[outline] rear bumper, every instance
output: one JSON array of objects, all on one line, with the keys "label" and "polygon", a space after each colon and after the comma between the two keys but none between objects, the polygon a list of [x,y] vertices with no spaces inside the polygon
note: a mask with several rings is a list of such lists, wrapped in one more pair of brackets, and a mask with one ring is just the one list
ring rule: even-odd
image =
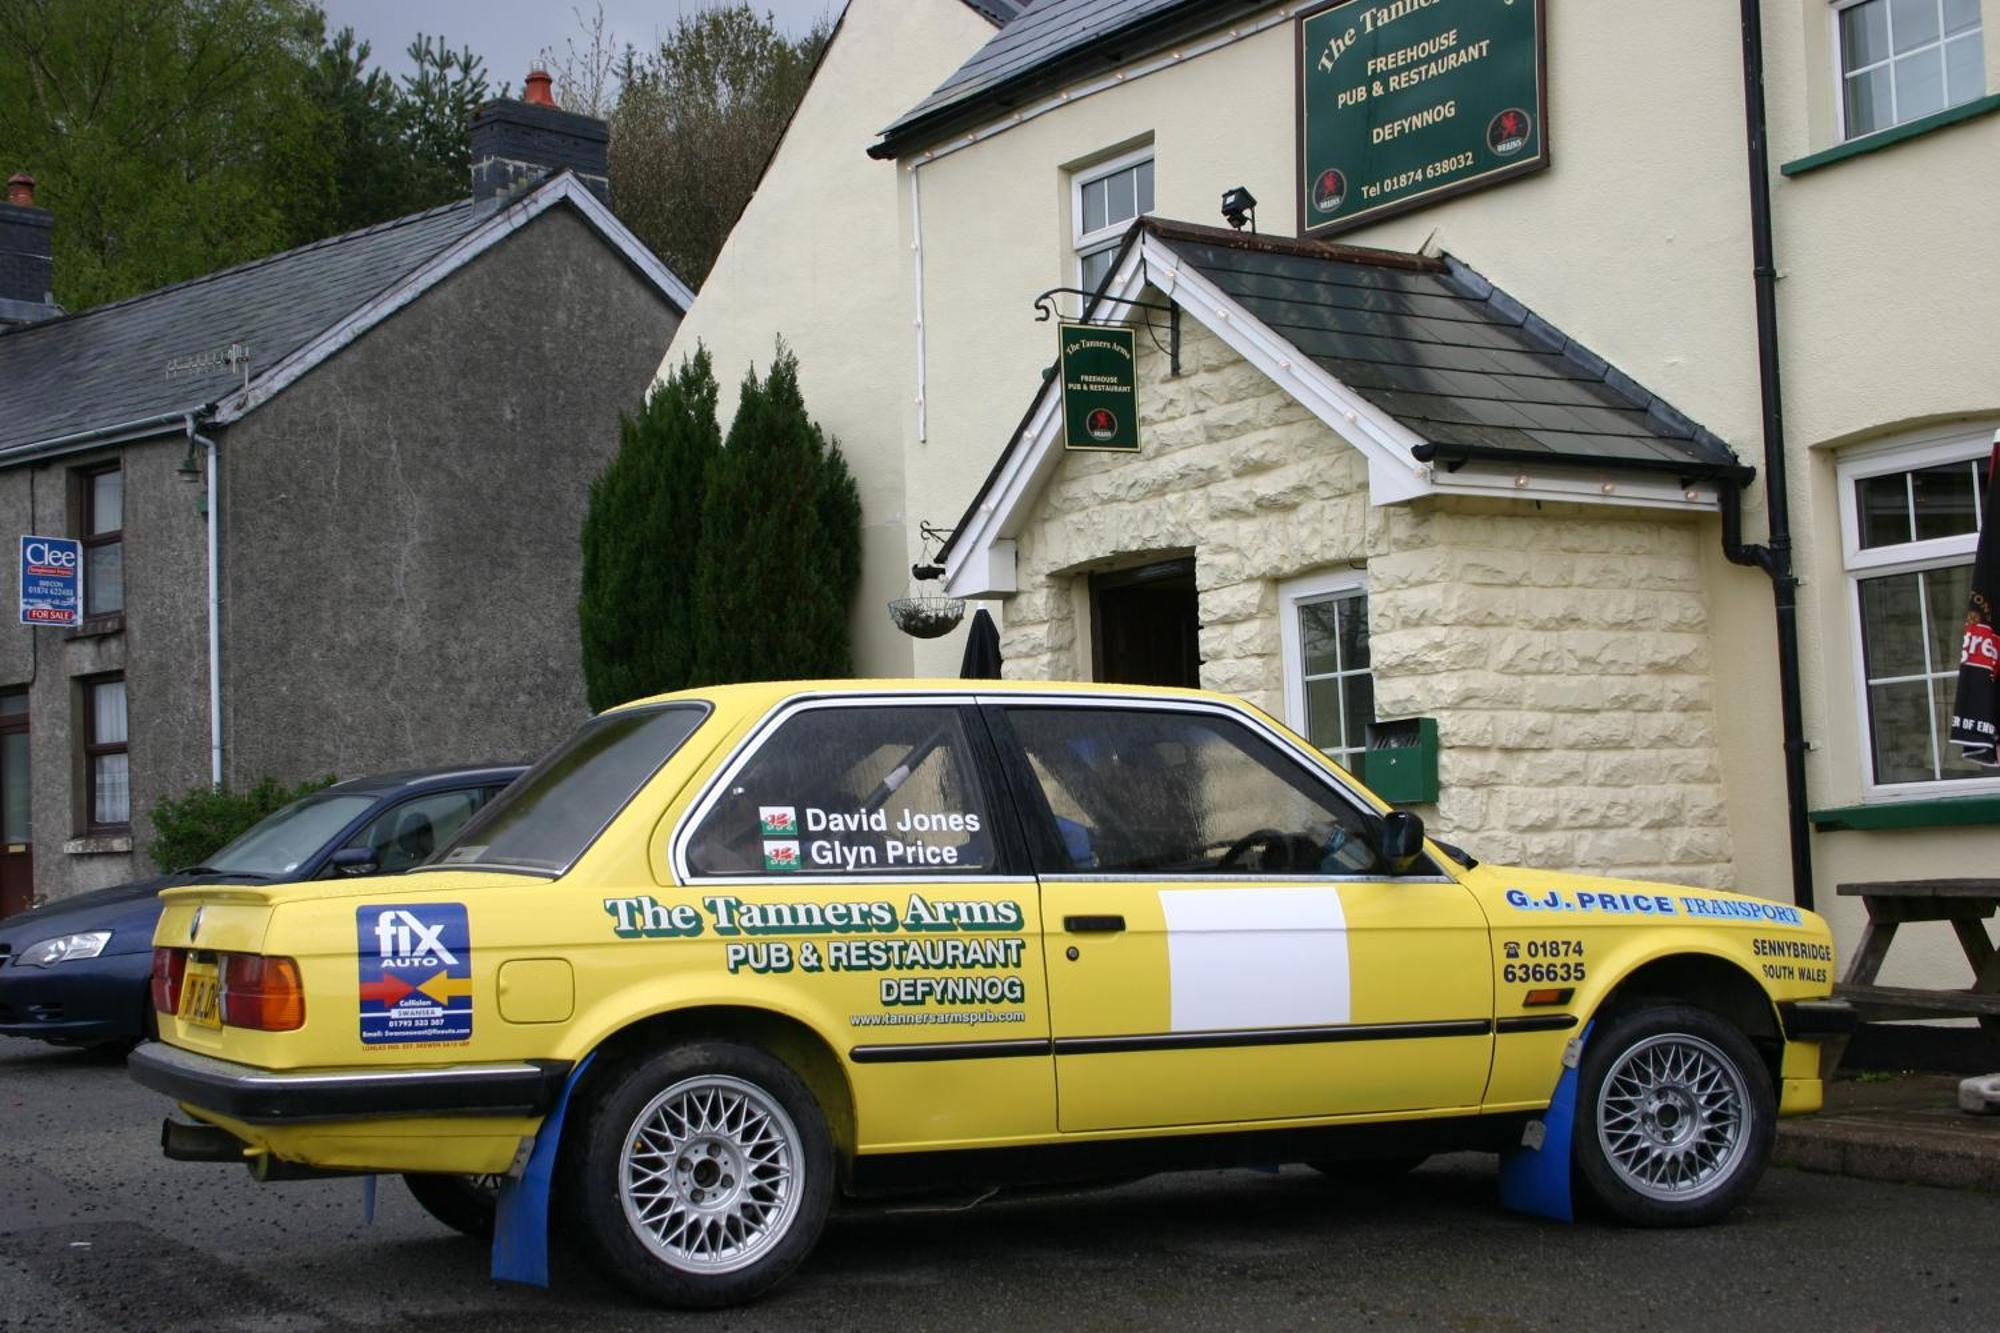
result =
[{"label": "rear bumper", "polygon": [[1831,1038],[1851,1035],[1858,1023],[1858,1014],[1846,1001],[1831,999],[1782,1002],[1778,1007],[1786,1041],[1795,1042],[1818,1042]]},{"label": "rear bumper", "polygon": [[547,1114],[559,1095],[570,1069],[568,1062],[514,1062],[409,1068],[274,1071],[217,1059],[155,1041],[133,1051],[127,1069],[139,1084],[201,1110],[257,1125],[404,1116],[530,1117]]}]

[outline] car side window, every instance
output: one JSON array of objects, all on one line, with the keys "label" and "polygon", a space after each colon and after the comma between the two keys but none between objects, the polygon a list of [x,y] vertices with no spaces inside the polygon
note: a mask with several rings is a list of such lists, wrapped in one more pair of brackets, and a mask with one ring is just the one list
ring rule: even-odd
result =
[{"label": "car side window", "polygon": [[1306,771],[1300,763],[1238,721],[1211,712],[1026,706],[1005,709],[1008,721],[1054,820],[1057,846],[1039,854],[1046,872],[1147,874],[1175,878],[1247,874],[1358,875],[1379,872],[1374,819]]},{"label": "car side window", "polygon": [[345,843],[344,848],[366,847],[375,853],[379,874],[398,873],[428,858],[437,847],[444,845],[493,794],[494,788],[475,788],[434,793],[403,802],[381,813]]},{"label": "car side window", "polygon": [[731,776],[687,843],[688,869],[696,876],[797,875],[936,876],[992,871],[997,863],[997,843],[989,802],[979,780],[962,709],[945,705],[906,707],[837,706],[802,710],[780,722]]}]

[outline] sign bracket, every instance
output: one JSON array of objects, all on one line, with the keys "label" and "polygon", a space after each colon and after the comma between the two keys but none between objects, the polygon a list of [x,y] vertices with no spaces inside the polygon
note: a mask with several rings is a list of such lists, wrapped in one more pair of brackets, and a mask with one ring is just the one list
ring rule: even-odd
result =
[{"label": "sign bracket", "polygon": [[[1181,375],[1181,311],[1177,302],[1159,303],[1116,297],[1076,287],[1058,286],[1039,294],[1033,301],[1037,322],[1047,322],[1053,318],[1061,325],[1104,323],[1114,322],[1109,320],[1094,320],[1089,317],[1101,302],[1168,314],[1168,343],[1162,347],[1159,338],[1159,330],[1149,318],[1142,322],[1157,350],[1168,356],[1170,364],[1170,377],[1177,378]],[[1061,314],[1054,298],[1067,294],[1081,297],[1082,313],[1074,320]]]}]

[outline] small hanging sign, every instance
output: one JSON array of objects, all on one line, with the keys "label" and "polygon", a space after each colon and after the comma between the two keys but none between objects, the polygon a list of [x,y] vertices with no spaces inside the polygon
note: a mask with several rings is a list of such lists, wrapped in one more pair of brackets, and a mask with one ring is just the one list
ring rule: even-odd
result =
[{"label": "small hanging sign", "polygon": [[1060,371],[1062,379],[1067,449],[1137,452],[1139,444],[1135,375],[1135,332],[1129,327],[1076,324],[1060,327]]}]

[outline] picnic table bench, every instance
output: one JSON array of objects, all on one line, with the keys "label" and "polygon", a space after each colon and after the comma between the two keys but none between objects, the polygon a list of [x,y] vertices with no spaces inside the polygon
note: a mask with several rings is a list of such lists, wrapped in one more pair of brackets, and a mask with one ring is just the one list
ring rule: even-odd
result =
[{"label": "picnic table bench", "polygon": [[[1944,1017],[1975,1017],[1988,1036],[2000,1038],[2000,957],[1983,924],[2000,909],[2000,879],[1936,879],[1840,884],[1837,894],[1861,898],[1869,916],[1858,946],[1834,994],[1849,1002],[1863,1021],[1890,1021]],[[1882,986],[1874,983],[1898,929],[1904,923],[1942,921],[1950,923],[1973,973],[1974,985],[1963,989]]]}]

